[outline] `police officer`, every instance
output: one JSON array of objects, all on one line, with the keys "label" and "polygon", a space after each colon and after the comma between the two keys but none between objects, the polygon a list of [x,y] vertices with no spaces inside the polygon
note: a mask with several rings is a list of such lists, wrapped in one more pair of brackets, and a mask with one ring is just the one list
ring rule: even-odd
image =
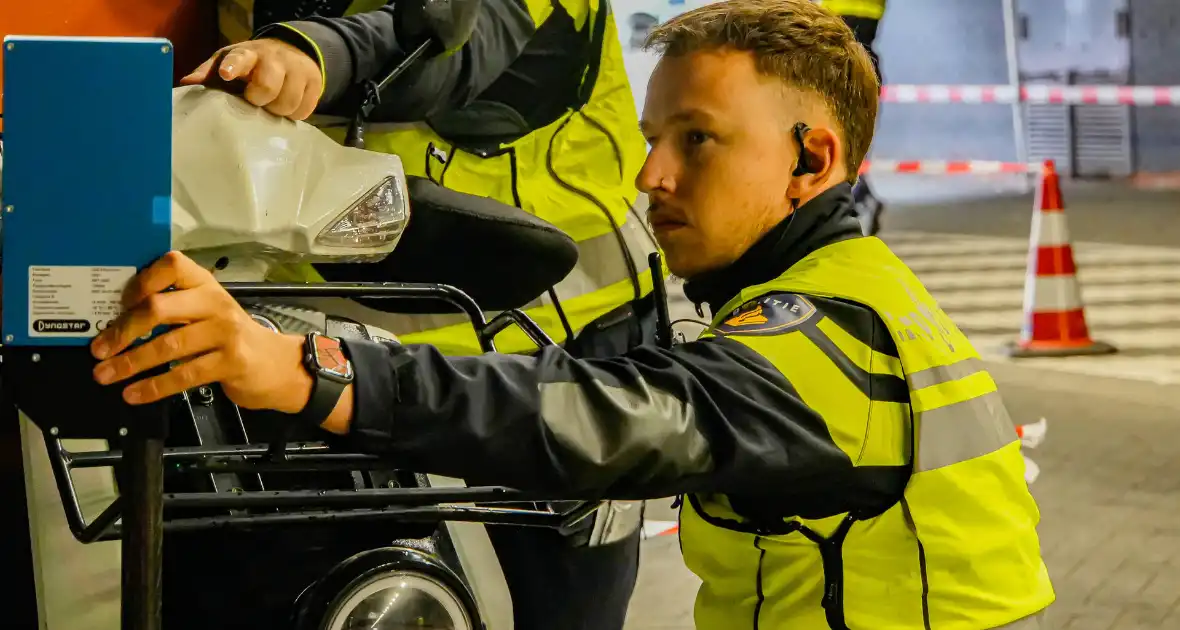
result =
[{"label": "police officer", "polygon": [[[141,304],[95,341],[101,383],[115,382],[179,356],[233,349],[226,359],[128,386],[127,399],[144,403],[211,381],[221,382],[235,403],[278,410],[324,427],[356,445],[425,464],[431,471],[491,484],[625,498],[683,495],[680,536],[685,562],[702,580],[695,609],[697,628],[875,628],[1038,629],[1055,595],[1039,550],[1037,508],[1025,482],[1020,445],[995,383],[971,344],[902,261],[880,239],[861,235],[850,190],[873,134],[879,87],[868,56],[842,20],[807,0],[728,0],[690,11],[655,29],[651,40],[663,54],[648,87],[642,127],[651,148],[637,181],[650,198],[650,219],[673,273],[686,278],[685,293],[715,315],[700,339],[672,347],[644,346],[613,359],[578,359],[556,346],[528,359],[497,354],[454,359],[427,345],[339,341],[356,375],[331,404],[307,403],[329,380],[299,362],[308,340],[232,324],[247,317],[206,272],[179,253],[145,271],[129,295]],[[112,359],[155,326],[173,320],[196,322]]]},{"label": "police officer", "polygon": [[[819,3],[833,13],[842,17],[855,34],[857,41],[865,47],[869,54],[878,78],[882,83],[878,56],[874,44],[880,22],[886,9],[886,0],[819,0]],[[867,235],[875,235],[879,232],[885,207],[884,203],[874,195],[868,183],[867,176],[862,176],[855,185],[853,191],[864,230]]]},{"label": "police officer", "polygon": [[[407,174],[425,177],[454,190],[489,197],[522,208],[555,225],[579,243],[579,262],[573,273],[524,311],[575,357],[610,357],[652,339],[656,328],[647,257],[657,246],[632,206],[638,194],[634,183],[645,149],[609,3],[605,0],[484,0],[471,40],[453,55],[427,61],[388,87],[365,132],[365,148],[400,155]],[[378,80],[386,67],[415,48],[417,32],[396,3],[321,1],[221,0],[222,33],[231,44],[184,79],[185,84],[207,82],[212,72],[224,80],[246,81],[244,98],[279,115],[312,121],[338,140],[366,80]],[[512,594],[517,629],[583,628],[605,630],[622,627],[637,573],[642,504],[618,502],[609,504],[570,537],[531,528],[489,528]],[[466,315],[389,315],[349,300],[333,312],[392,330],[406,343],[430,343],[450,356],[478,354],[480,350]],[[303,265],[280,270],[273,279],[285,281],[359,280],[348,267]],[[496,338],[500,351],[520,353],[536,349],[520,332],[512,328]]]}]

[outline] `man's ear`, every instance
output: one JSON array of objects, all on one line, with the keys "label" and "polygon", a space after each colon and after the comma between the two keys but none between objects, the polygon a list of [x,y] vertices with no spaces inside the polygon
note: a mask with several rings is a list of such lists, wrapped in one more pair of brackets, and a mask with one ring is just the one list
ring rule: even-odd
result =
[{"label": "man's ear", "polygon": [[842,155],[843,151],[841,139],[831,128],[821,127],[807,130],[802,136],[802,145],[803,149],[798,162],[801,173],[793,177],[787,192],[789,199],[799,199],[801,203],[805,203],[834,184],[844,179],[844,171]]}]

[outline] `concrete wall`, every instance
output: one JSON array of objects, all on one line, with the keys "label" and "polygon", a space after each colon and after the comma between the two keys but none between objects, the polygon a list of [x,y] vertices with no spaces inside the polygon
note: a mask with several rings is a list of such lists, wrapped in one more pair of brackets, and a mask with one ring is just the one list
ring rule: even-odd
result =
[{"label": "concrete wall", "polygon": [[[1007,84],[1002,0],[893,0],[882,24],[877,47],[882,59],[885,82],[895,84]],[[1016,158],[1012,113],[1010,105],[882,104],[873,155],[880,159],[971,159],[1012,161]],[[1132,29],[1130,47],[1131,83],[1180,86],[1180,0],[1129,0]],[[1133,167],[1139,171],[1180,171],[1180,107],[1140,107],[1133,110]],[[662,20],[687,9],[704,4],[709,0],[624,0],[615,4],[625,51],[631,34],[626,18],[641,10]],[[644,88],[656,59],[639,51],[626,51],[626,61],[636,93],[637,108],[642,108]],[[1043,66],[1061,67],[1063,60],[1054,55],[1054,45],[1047,42],[1048,48],[1038,47],[1035,42],[1023,44],[1023,70],[1035,72]],[[1045,32],[1059,20],[1040,20],[1033,16],[1039,39],[1057,41],[1059,34]],[[1045,0],[1018,0],[1018,10],[1038,15]],[[1093,27],[1100,36],[1115,26],[1104,22]],[[1059,12],[1072,5],[1069,0],[1051,0]],[[1117,0],[1082,0],[1106,8]],[[1070,28],[1073,39],[1091,31]],[[1094,58],[1111,58],[1103,53]],[[1084,42],[1073,42],[1085,49]]]},{"label": "concrete wall", "polygon": [[[878,47],[885,82],[893,84],[988,84],[1007,83],[1001,0],[896,0],[890,3],[878,36]],[[1011,107],[1006,105],[892,104],[882,104],[873,157],[894,159],[953,159],[1014,160],[1015,152]]]},{"label": "concrete wall", "polygon": [[[1005,83],[1007,74],[1003,43],[1003,25],[1000,0],[893,0],[879,32],[878,50],[887,83]],[[1003,105],[953,105],[883,104],[873,155],[889,159],[969,159],[1010,160],[1015,158],[1011,108]],[[628,50],[630,14],[643,11],[663,21],[672,15],[703,4],[707,0],[691,0],[674,5],[665,0],[625,0],[615,4],[620,37],[624,44],[625,60],[636,95],[637,108],[642,109],[644,88],[656,60],[649,54]]]},{"label": "concrete wall", "polygon": [[[1130,0],[1131,20],[1131,74],[1133,83],[1144,85],[1180,85],[1180,0]],[[1180,107],[1139,107],[1133,112],[1134,128],[1133,136],[1137,170],[1148,172],[1180,171]]]}]

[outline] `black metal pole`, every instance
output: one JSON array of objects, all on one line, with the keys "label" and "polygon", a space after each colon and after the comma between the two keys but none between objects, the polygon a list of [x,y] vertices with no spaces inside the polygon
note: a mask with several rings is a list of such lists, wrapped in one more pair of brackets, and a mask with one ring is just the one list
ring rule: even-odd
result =
[{"label": "black metal pole", "polygon": [[130,435],[125,439],[123,462],[127,487],[123,490],[124,504],[122,531],[122,630],[161,630],[163,514],[163,439],[141,435]]},{"label": "black metal pole", "polygon": [[0,496],[10,511],[9,533],[0,538],[0,558],[4,558],[4,572],[8,577],[5,598],[4,628],[36,628],[40,626],[38,619],[39,613],[34,554],[31,542],[31,516],[27,497],[19,412],[2,380],[0,380]]}]

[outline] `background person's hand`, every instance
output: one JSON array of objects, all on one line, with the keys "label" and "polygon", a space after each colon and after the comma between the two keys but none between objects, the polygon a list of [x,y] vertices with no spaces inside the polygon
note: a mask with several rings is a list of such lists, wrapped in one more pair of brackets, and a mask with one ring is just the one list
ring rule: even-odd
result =
[{"label": "background person's hand", "polygon": [[243,80],[246,84],[243,96],[249,102],[274,114],[296,120],[304,120],[314,112],[322,92],[323,80],[317,61],[294,46],[276,39],[259,39],[239,43],[223,48],[179,82],[183,85],[205,84],[213,73],[225,81]]},{"label": "background person's hand", "polygon": [[[135,277],[124,292],[124,304],[128,310],[91,342],[92,354],[101,361],[94,369],[95,380],[104,385],[119,382],[174,361],[183,361],[166,373],[131,384],[123,390],[123,399],[132,404],[147,404],[198,386],[218,382],[232,401],[247,409],[271,409],[294,414],[304,407],[310,395],[313,380],[302,365],[303,337],[277,334],[255,322],[208,271],[181,253],[172,251]],[[164,324],[177,327],[130,350],[131,343]]]}]

